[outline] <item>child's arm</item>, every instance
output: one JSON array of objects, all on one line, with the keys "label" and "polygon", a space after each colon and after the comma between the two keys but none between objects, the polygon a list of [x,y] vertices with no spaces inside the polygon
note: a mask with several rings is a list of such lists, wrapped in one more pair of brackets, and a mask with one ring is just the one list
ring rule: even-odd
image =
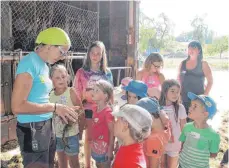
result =
[{"label": "child's arm", "polygon": [[109,122],[108,124],[109,132],[109,139],[108,154],[107,155],[109,160],[111,161],[113,158],[114,144],[114,139],[115,141],[114,134],[114,126],[113,122]]},{"label": "child's arm", "polygon": [[216,157],[218,153],[210,153],[210,157],[213,158],[215,158]]},{"label": "child's arm", "polygon": [[160,163],[160,159],[159,158],[149,157],[148,156],[149,160],[149,168],[159,168]]},{"label": "child's arm", "polygon": [[186,125],[187,114],[185,108],[181,103],[179,106],[179,108],[178,115],[180,120],[180,124],[181,132],[183,130],[185,123]]},{"label": "child's arm", "polygon": [[[79,106],[79,108],[81,112],[81,113],[78,114],[78,120],[79,128],[79,132],[82,133],[83,130],[85,126],[85,117],[84,115],[82,102],[78,95],[77,96],[76,90],[72,87],[70,90],[70,94],[72,102],[73,105],[75,106]],[[80,135],[81,137],[81,133]]]},{"label": "child's arm", "polygon": [[186,119],[180,119],[180,124],[181,132],[183,130],[184,126],[186,123]]},{"label": "child's arm", "polygon": [[217,155],[219,151],[220,138],[219,134],[215,133],[216,134],[212,135],[212,140],[210,142],[210,156],[211,158],[215,158]]},{"label": "child's arm", "polygon": [[80,76],[81,76],[82,71],[80,68],[76,73],[75,78],[73,84],[74,82],[73,88],[74,86],[75,90],[82,101],[83,95],[83,86],[82,85],[84,84],[82,84]]},{"label": "child's arm", "polygon": [[180,140],[182,144],[181,145],[180,153],[182,151],[184,143],[185,143],[186,139],[186,134],[185,136],[186,128],[185,126],[184,126],[181,133],[180,137],[179,138],[179,142]]},{"label": "child's arm", "polygon": [[166,114],[164,110],[161,110],[159,114],[161,120],[164,126],[164,127],[168,127],[169,122],[169,118],[167,114]]},{"label": "child's arm", "polygon": [[183,148],[184,142],[181,143],[181,148],[179,152],[181,152]]},{"label": "child's arm", "polygon": [[71,87],[70,90],[70,95],[72,103],[74,106],[79,106],[81,109],[83,106],[81,100],[77,94],[77,93],[75,89],[76,88]]},{"label": "child's arm", "polygon": [[141,71],[138,71],[136,76],[136,80],[140,80],[141,81],[142,80],[142,76],[143,70],[139,70]]},{"label": "child's arm", "polygon": [[165,78],[163,74],[161,73],[159,73],[159,79],[161,86],[165,80]]}]

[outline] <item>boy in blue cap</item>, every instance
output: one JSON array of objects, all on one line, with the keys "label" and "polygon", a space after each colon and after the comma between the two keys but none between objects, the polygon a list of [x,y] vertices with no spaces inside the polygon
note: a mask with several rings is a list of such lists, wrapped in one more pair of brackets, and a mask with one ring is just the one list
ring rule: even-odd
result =
[{"label": "boy in blue cap", "polygon": [[182,131],[181,135],[179,139],[182,143],[182,149],[180,154],[179,165],[182,168],[209,168],[209,157],[216,157],[219,150],[220,138],[219,134],[214,131],[207,123],[207,119],[212,119],[215,114],[217,110],[215,101],[211,97],[204,95],[195,95],[194,93],[188,92],[188,96],[191,100],[191,104],[189,108],[189,112],[188,117],[193,120],[193,122],[187,123],[184,127]]}]

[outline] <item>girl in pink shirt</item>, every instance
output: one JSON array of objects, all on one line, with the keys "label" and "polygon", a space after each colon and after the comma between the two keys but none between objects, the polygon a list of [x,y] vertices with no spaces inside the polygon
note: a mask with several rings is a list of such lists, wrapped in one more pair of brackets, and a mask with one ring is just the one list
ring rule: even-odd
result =
[{"label": "girl in pink shirt", "polygon": [[143,81],[148,87],[148,95],[151,97],[156,97],[158,100],[160,96],[160,94],[161,86],[165,79],[164,75],[160,72],[160,71],[163,66],[163,60],[162,56],[158,53],[151,53],[145,60],[143,69],[137,72],[137,76],[136,79],[139,80]]},{"label": "girl in pink shirt", "polygon": [[91,138],[91,132],[90,134],[91,128],[91,124],[92,124],[91,120],[93,113],[93,109],[96,104],[95,103],[92,99],[92,95],[94,86],[97,80],[103,79],[106,80],[113,84],[113,79],[111,71],[108,69],[107,65],[107,61],[106,52],[104,44],[100,41],[97,41],[92,43],[92,44],[89,48],[83,67],[78,70],[75,77],[74,86],[84,105],[86,122],[85,141],[84,145],[85,163],[85,167],[88,168],[90,167],[90,159],[91,153],[90,155],[89,141]]},{"label": "girl in pink shirt", "polygon": [[113,158],[114,144],[114,140],[113,121],[112,110],[109,104],[113,96],[113,86],[108,82],[104,80],[99,80],[101,81],[96,82],[95,87],[94,85],[92,96],[92,100],[96,102],[96,106],[93,111],[92,133],[92,137],[90,145],[91,149],[91,154],[92,158],[96,161],[96,164],[97,168],[111,167],[110,166],[110,164]]},{"label": "girl in pink shirt", "polygon": [[171,123],[171,127],[172,129],[171,134],[172,132],[171,137],[168,144],[166,145],[165,152],[163,159],[163,163],[166,165],[162,167],[174,168],[177,168],[178,164],[178,160],[179,152],[181,148],[181,143],[179,140],[180,135],[183,128],[186,122],[187,114],[186,116],[186,111],[183,105],[179,103],[180,95],[180,89],[181,89],[179,84],[177,80],[172,79],[170,80],[165,80],[162,86],[161,96],[159,102],[163,109],[163,111],[165,111],[168,116]]}]

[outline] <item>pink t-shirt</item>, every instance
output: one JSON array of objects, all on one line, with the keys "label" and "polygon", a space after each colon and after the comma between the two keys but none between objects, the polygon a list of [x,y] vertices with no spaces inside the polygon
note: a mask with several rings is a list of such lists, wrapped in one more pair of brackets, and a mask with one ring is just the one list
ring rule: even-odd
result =
[{"label": "pink t-shirt", "polygon": [[92,151],[98,154],[103,154],[107,153],[109,142],[109,132],[108,123],[109,123],[113,122],[113,118],[114,119],[111,113],[112,113],[112,109],[109,107],[104,108],[103,110],[99,112],[97,110],[97,106],[94,110],[93,108],[94,113],[93,111],[92,132],[92,138],[91,147]]},{"label": "pink t-shirt", "polygon": [[160,79],[159,81],[159,76],[155,74],[153,75],[149,75],[148,73],[144,72],[142,77],[142,81],[149,87],[147,88],[156,88],[160,90],[161,88]]},{"label": "pink t-shirt", "polygon": [[79,95],[80,95],[81,100],[87,100],[87,103],[84,105],[85,109],[90,109],[94,108],[92,107],[95,103],[92,99],[92,90],[94,86],[95,82],[101,79],[107,80],[113,84],[113,79],[112,74],[109,69],[108,72],[106,74],[100,71],[94,72],[96,71],[90,71],[92,70],[87,71],[82,68],[81,68],[77,71],[74,82],[75,84],[74,86],[78,94]]},{"label": "pink t-shirt", "polygon": [[175,114],[175,110],[173,105],[168,106],[164,106],[163,109],[166,113],[168,116],[171,123],[172,131],[170,132],[172,132],[171,136],[172,138],[166,146],[165,151],[179,152],[181,147],[181,141],[180,143],[179,138],[181,133],[180,120],[182,119],[186,119],[187,117],[186,111],[183,105],[181,104],[179,105],[178,116],[178,121],[176,121]]}]

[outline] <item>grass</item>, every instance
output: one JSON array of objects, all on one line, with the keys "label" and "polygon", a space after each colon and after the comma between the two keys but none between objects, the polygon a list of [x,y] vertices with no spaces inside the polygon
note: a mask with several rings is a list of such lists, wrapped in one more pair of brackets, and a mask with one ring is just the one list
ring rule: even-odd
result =
[{"label": "grass", "polygon": [[[229,70],[229,59],[227,58],[220,59],[218,58],[206,58],[208,59],[203,59],[207,61],[212,69],[213,70]],[[164,58],[164,67],[167,68],[178,68],[178,67],[180,64],[184,59],[185,58]]]},{"label": "grass", "polygon": [[[213,168],[218,168],[220,167],[220,163],[223,157],[224,152],[228,149],[228,120],[229,122],[228,117],[228,113],[229,111],[224,111],[221,116],[221,125],[218,132],[220,135],[220,139],[221,139],[219,152],[216,158],[212,159],[210,159],[210,167]],[[228,167],[228,165],[224,165],[224,168]]]}]

